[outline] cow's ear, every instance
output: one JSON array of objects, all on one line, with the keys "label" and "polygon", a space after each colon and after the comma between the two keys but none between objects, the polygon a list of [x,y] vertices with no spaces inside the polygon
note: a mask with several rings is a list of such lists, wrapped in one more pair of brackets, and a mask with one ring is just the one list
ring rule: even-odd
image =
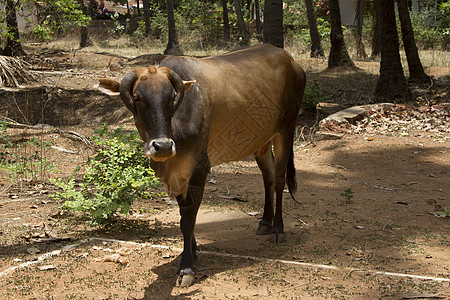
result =
[{"label": "cow's ear", "polygon": [[192,86],[196,81],[197,80],[192,80],[194,81],[183,81],[184,89],[185,94]]},{"label": "cow's ear", "polygon": [[115,80],[104,78],[100,78],[99,80],[99,84],[94,85],[94,88],[97,89],[105,94],[112,96],[116,96],[120,94],[120,82]]}]

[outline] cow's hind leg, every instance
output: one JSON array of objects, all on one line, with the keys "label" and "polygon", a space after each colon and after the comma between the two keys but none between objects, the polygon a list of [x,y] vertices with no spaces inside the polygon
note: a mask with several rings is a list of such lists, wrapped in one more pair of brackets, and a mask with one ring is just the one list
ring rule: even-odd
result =
[{"label": "cow's hind leg", "polygon": [[178,196],[177,199],[180,209],[181,220],[180,221],[180,226],[184,240],[184,246],[181,258],[176,285],[180,287],[186,287],[192,285],[195,281],[194,265],[197,258],[197,247],[194,234],[195,223],[199,207],[203,196],[204,186],[209,170],[209,161],[205,160],[204,162],[200,162],[192,174],[189,185],[186,197]]},{"label": "cow's hind leg", "polygon": [[259,235],[264,235],[272,233],[272,224],[274,216],[273,206],[274,192],[274,159],[272,151],[272,143],[268,142],[262,149],[255,153],[255,158],[258,165],[262,173],[264,183],[265,195],[265,201],[263,217],[258,226],[256,233]]},{"label": "cow's hind leg", "polygon": [[[289,189],[292,195],[295,191],[296,187],[295,176],[295,168],[293,162],[293,151],[292,147],[293,143],[293,131],[292,134],[279,135],[274,138],[275,173],[275,189],[276,203],[271,238],[271,242],[280,243],[285,241],[284,228],[282,213],[282,200],[284,187],[287,179]],[[286,173],[287,175],[290,178],[286,178]]]}]

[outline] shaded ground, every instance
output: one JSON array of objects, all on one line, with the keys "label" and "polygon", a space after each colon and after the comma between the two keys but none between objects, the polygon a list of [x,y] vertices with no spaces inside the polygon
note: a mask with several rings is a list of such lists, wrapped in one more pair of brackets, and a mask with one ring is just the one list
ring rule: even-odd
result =
[{"label": "shaded ground", "polygon": [[[437,217],[435,213],[450,207],[450,144],[446,134],[419,126],[400,131],[398,119],[380,126],[359,125],[353,127],[341,140],[298,141],[295,146],[295,160],[299,190],[296,196],[300,204],[294,203],[287,194],[284,206],[287,243],[279,245],[269,244],[267,236],[256,236],[254,232],[262,212],[263,192],[262,180],[255,162],[251,159],[222,165],[214,168],[210,175],[196,229],[201,251],[197,269],[197,283],[188,289],[173,288],[182,241],[178,226],[178,210],[171,200],[161,198],[153,202],[135,201],[132,215],[120,219],[111,229],[100,229],[87,226],[66,212],[61,212],[61,204],[49,197],[54,187],[43,183],[22,181],[20,186],[11,186],[9,180],[3,180],[0,197],[0,290],[6,299],[171,299],[271,299],[276,298],[299,299],[383,299],[450,297],[450,217]],[[116,100],[95,94],[90,87],[98,77],[121,77],[133,67],[127,61],[123,70],[113,72],[105,69],[118,57],[69,53],[53,55],[46,69],[56,60],[66,73],[44,75],[61,87],[61,97],[41,97],[43,103],[54,103],[59,116],[41,114],[55,126],[63,123],[64,127],[40,129],[22,128],[8,129],[8,136],[17,140],[38,136],[61,150],[46,149],[45,157],[62,171],[59,175],[46,174],[46,176],[68,176],[76,166],[81,165],[93,151],[92,147],[66,134],[70,130],[87,136],[105,120],[132,128],[129,116]],[[333,93],[334,104],[327,105],[325,114],[350,105],[370,103],[375,66],[371,65],[362,73],[324,73],[314,64],[307,75],[321,81],[326,93]],[[431,95],[423,92],[429,101],[445,102],[449,86],[436,84],[438,90]],[[305,114],[299,120],[299,133],[303,126],[311,127],[315,116]],[[27,267],[11,269],[27,262],[34,262],[43,255],[45,259]],[[82,72],[82,67],[95,63],[97,67]],[[403,275],[387,275],[376,272],[395,272]],[[234,196],[244,201],[235,201],[223,196]],[[108,238],[140,244],[125,244]],[[88,122],[79,125],[80,115]],[[426,280],[413,275],[436,278]],[[29,96],[28,100],[35,100],[39,96]]]}]

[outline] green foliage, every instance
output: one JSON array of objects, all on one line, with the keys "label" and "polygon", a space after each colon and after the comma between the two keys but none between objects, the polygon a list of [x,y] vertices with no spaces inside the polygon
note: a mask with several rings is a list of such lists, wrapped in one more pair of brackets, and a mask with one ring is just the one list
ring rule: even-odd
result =
[{"label": "green foliage", "polygon": [[[126,28],[127,27],[121,24],[119,19],[120,17],[118,13],[116,11],[112,16],[111,14],[111,19],[114,23],[114,28],[109,32],[113,34],[113,35],[117,35],[117,36],[124,33]],[[129,19],[127,19],[126,22],[129,23]]]},{"label": "green foliage", "polygon": [[83,13],[77,0],[41,0],[37,6],[41,15],[46,17],[32,29],[37,38],[44,41],[48,41],[55,33],[78,27],[86,27],[91,19],[91,18]]},{"label": "green foliage", "polygon": [[7,175],[5,178],[9,179],[12,186],[20,185],[24,182],[32,182],[40,180],[45,180],[47,173],[56,172],[56,167],[48,162],[44,155],[46,150],[50,148],[50,144],[44,141],[40,138],[34,137],[24,141],[13,142],[7,134],[7,128],[8,124],[4,121],[0,121],[0,170],[4,171]]},{"label": "green foliage", "polygon": [[222,37],[222,10],[219,8],[217,3],[211,3],[200,1],[182,0],[176,10],[177,16],[180,22],[177,24],[186,24],[188,29],[192,31],[193,29],[198,34],[206,41],[213,41]]},{"label": "green foliage", "polygon": [[33,28],[33,33],[37,38],[39,40],[44,42],[48,42],[52,40],[52,33],[53,33],[51,28],[47,26],[37,25]]},{"label": "green foliage", "polygon": [[297,32],[301,29],[308,28],[308,23],[306,11],[306,7],[304,1],[286,0],[288,1],[284,1],[286,7],[283,11],[283,22],[284,26],[288,28],[291,31]]},{"label": "green foliage", "polygon": [[443,211],[439,211],[435,213],[437,215],[435,216],[444,217],[450,217],[450,209],[449,209],[445,207],[444,207]]},{"label": "green foliage", "polygon": [[350,187],[349,189],[347,189],[342,193],[339,195],[342,197],[346,200],[346,203],[352,203],[352,201],[354,193]]},{"label": "green foliage", "polygon": [[437,17],[438,27],[440,29],[442,37],[442,48],[447,51],[450,47],[450,2],[446,1],[448,2],[443,2],[439,5],[437,13]]},{"label": "green foliage", "polygon": [[324,102],[327,98],[324,94],[319,85],[316,79],[314,79],[314,81],[310,84],[306,86],[305,90],[302,104],[302,108],[305,110],[315,111],[320,102]]},{"label": "green foliage", "polygon": [[437,12],[437,20],[440,28],[449,30],[450,28],[450,2],[446,1],[448,2],[443,2],[440,4],[439,5]]},{"label": "green foliage", "polygon": [[[442,37],[442,32],[435,26],[431,26],[430,21],[430,12],[426,11],[422,11],[418,12],[414,11],[410,11],[411,22],[412,22],[414,34],[417,43],[420,48],[427,49],[431,49],[436,48],[436,46],[440,45]],[[398,31],[401,33],[401,30]]]},{"label": "green foliage", "polygon": [[[286,29],[286,39],[287,43],[297,44],[301,44],[305,45],[309,48],[311,45],[310,31],[308,25],[299,29],[295,29],[288,27]],[[317,18],[317,26],[320,38],[322,43],[329,43],[331,30],[330,23],[325,19],[321,18]],[[345,35],[347,27],[342,26]]]},{"label": "green foliage", "polygon": [[134,37],[139,40],[145,38],[145,22],[143,20],[139,20],[137,29],[133,32],[133,37]]},{"label": "green foliage", "polygon": [[127,214],[135,198],[150,198],[149,189],[160,187],[160,183],[150,166],[150,160],[143,155],[143,144],[138,138],[137,132],[123,133],[120,128],[110,132],[106,125],[96,130],[94,134],[94,142],[99,148],[98,152],[88,159],[82,182],[76,183],[73,175],[67,179],[51,180],[64,191],[51,195],[55,198],[65,200],[64,208],[87,213],[92,221],[97,224],[108,222],[117,212]]}]

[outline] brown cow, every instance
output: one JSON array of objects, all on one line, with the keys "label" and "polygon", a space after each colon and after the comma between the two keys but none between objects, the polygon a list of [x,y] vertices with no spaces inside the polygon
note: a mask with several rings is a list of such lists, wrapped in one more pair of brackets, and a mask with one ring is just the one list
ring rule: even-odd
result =
[{"label": "brown cow", "polygon": [[[240,160],[253,153],[262,172],[265,190],[265,200],[264,213],[256,234],[270,234],[273,242],[284,242],[284,233],[282,215],[282,195],[286,180],[291,196],[296,191],[295,168],[293,162],[293,141],[295,126],[305,87],[305,73],[286,51],[269,45],[259,45],[223,55],[198,59],[186,57],[168,57],[161,62],[160,67],[136,68],[120,82],[107,79],[100,79],[99,89],[111,95],[119,94],[127,108],[134,114],[135,124],[144,143],[144,152],[151,160],[151,166],[166,186],[169,195],[177,198],[181,216],[180,226],[184,239],[184,250],[182,254],[177,281],[177,286],[190,286],[194,281],[194,263],[197,258],[194,231],[197,213],[201,202],[206,179],[211,167],[226,162]],[[276,210],[274,216],[273,201],[275,193],[276,199]]]}]

